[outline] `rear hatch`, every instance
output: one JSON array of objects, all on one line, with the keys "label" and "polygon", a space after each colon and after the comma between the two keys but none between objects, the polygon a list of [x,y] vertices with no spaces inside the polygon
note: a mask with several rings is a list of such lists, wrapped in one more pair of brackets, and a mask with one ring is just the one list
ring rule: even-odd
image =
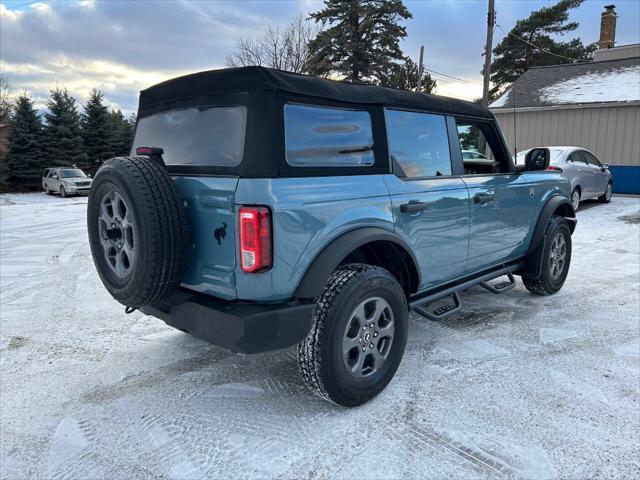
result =
[{"label": "rear hatch", "polygon": [[138,120],[133,149],[143,146],[159,147],[164,150],[163,159],[171,172],[176,169],[197,172],[172,175],[185,204],[189,222],[191,245],[189,263],[182,282],[182,286],[227,300],[237,299],[235,284],[236,250],[235,194],[239,178],[230,176],[210,176],[204,173],[208,167],[235,166],[241,163],[244,151],[246,124],[246,106],[216,106],[179,109],[152,114]]}]

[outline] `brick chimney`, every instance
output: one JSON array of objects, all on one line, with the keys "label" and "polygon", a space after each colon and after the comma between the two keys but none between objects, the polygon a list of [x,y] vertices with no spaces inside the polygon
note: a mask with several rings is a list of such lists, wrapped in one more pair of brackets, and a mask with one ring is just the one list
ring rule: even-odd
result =
[{"label": "brick chimney", "polygon": [[614,47],[615,41],[615,35],[617,15],[615,11],[615,5],[607,5],[601,15],[601,22],[599,46],[600,49],[606,49]]}]

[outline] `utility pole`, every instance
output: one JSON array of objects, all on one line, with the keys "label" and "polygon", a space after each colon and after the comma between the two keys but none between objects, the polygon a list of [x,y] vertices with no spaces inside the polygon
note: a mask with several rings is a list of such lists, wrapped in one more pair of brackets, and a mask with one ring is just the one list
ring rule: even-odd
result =
[{"label": "utility pole", "polygon": [[483,88],[482,105],[487,108],[489,101],[489,90],[490,78],[491,60],[493,36],[493,32],[495,24],[495,17],[494,0],[488,0],[487,27],[487,35],[485,49],[485,61],[483,75]]},{"label": "utility pole", "polygon": [[422,45],[420,49],[419,61],[418,68],[418,80],[416,90],[416,92],[420,92],[421,90],[423,73],[424,69],[423,61],[424,53],[424,46]]}]

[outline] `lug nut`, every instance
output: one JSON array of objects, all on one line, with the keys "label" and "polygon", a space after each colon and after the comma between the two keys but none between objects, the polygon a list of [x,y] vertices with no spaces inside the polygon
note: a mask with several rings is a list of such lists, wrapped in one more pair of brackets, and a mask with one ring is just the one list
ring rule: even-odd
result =
[{"label": "lug nut", "polygon": [[378,332],[374,332],[373,335],[375,337],[379,336],[378,335]]},{"label": "lug nut", "polygon": [[374,346],[373,343],[370,343],[369,347],[371,348],[369,349],[373,349]]},{"label": "lug nut", "polygon": [[366,352],[366,347],[363,346],[362,349],[363,352]]}]

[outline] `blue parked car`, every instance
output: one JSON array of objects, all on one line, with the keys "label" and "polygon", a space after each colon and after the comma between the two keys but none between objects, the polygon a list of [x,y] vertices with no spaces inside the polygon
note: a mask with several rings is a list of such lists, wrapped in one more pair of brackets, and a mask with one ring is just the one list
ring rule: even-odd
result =
[{"label": "blue parked car", "polygon": [[[550,155],[546,148],[529,151],[525,167],[515,167],[493,114],[478,105],[459,100],[379,87],[342,83],[258,67],[203,72],[174,79],[141,91],[133,154],[107,161],[94,178],[88,206],[88,231],[94,262],[106,289],[130,311],[138,309],[194,336],[238,352],[254,353],[297,345],[300,371],[307,385],[319,395],[339,405],[354,406],[368,401],[384,389],[399,367],[407,338],[409,310],[437,322],[461,309],[460,292],[478,284],[496,294],[512,289],[517,274],[532,293],[546,295],[558,292],[567,277],[571,256],[571,236],[576,224],[569,183],[558,173],[547,171]],[[463,161],[463,152],[477,152],[482,161]]]}]

